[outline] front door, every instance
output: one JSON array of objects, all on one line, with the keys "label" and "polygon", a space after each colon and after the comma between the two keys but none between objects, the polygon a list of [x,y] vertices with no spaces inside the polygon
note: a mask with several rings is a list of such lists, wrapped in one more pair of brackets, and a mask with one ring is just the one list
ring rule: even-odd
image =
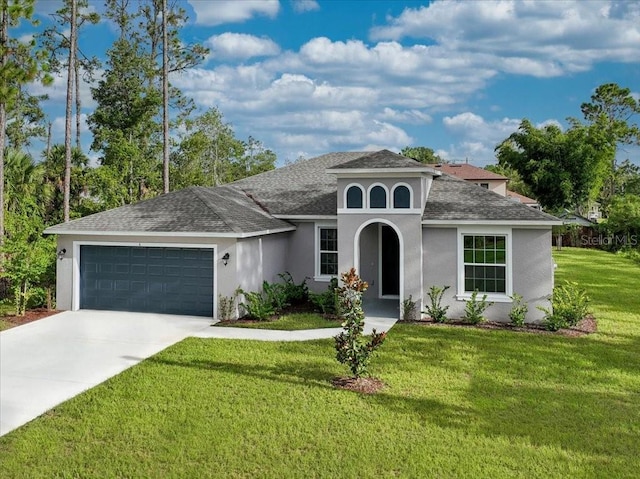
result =
[{"label": "front door", "polygon": [[394,229],[386,225],[381,225],[381,245],[380,249],[381,263],[381,296],[399,296],[400,292],[400,249],[398,237]]}]

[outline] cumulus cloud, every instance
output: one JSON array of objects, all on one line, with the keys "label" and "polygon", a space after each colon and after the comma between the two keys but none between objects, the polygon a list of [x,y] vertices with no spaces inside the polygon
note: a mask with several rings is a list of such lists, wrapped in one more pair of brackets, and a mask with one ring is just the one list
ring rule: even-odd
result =
[{"label": "cumulus cloud", "polygon": [[264,15],[274,19],[277,15],[280,8],[279,0],[216,0],[215,2],[198,0],[189,0],[196,14],[196,24],[213,26],[231,23],[240,23],[259,15]]},{"label": "cumulus cloud", "polygon": [[320,9],[320,6],[316,0],[293,0],[291,1],[293,9],[296,13],[302,13],[312,11],[316,11]]},{"label": "cumulus cloud", "polygon": [[407,8],[397,17],[388,17],[386,25],[374,27],[369,34],[373,40],[397,40],[404,38],[425,38],[454,52],[481,53],[491,56],[490,64],[504,72],[542,77],[558,76],[567,72],[578,72],[587,70],[594,62],[606,60],[629,62],[637,60],[637,50],[640,45],[640,7],[632,2],[610,2],[605,0],[549,2],[523,2],[512,0],[497,2],[444,2],[439,0],[419,8]]},{"label": "cumulus cloud", "polygon": [[210,37],[204,44],[211,49],[211,57],[218,59],[225,59],[241,61],[254,57],[276,56],[280,51],[279,46],[269,38],[252,36],[254,35],[227,32],[222,34]]}]

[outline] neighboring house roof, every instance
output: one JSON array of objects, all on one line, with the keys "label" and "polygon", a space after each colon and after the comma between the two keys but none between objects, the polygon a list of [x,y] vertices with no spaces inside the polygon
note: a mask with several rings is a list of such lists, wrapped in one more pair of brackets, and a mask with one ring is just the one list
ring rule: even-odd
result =
[{"label": "neighboring house roof", "polygon": [[499,180],[508,181],[507,177],[498,174],[469,164],[464,163],[462,164],[433,164],[429,165],[437,170],[464,180],[472,181],[487,180]]},{"label": "neighboring house roof", "polygon": [[595,226],[596,222],[590,220],[580,215],[565,210],[565,212],[558,214],[557,217],[562,220],[563,224],[576,224],[580,226],[591,227]]},{"label": "neighboring house roof", "polygon": [[545,222],[550,221],[558,223],[558,219],[550,215],[511,200],[496,193],[450,175],[443,175],[439,178],[434,178],[424,211],[423,218],[424,223],[451,221],[517,221]]},{"label": "neighboring house roof", "polygon": [[530,221],[540,222],[557,221],[554,217],[517,203],[473,184],[446,175],[438,176],[438,172],[417,162],[385,150],[378,152],[348,152],[327,154],[217,187],[191,187],[137,203],[99,213],[48,228],[46,234],[152,233],[200,233],[212,236],[218,233],[223,236],[243,236],[294,229],[293,225],[280,218],[337,216],[337,178],[326,171],[350,168],[355,170],[368,169],[393,169],[404,168],[411,171],[422,171],[433,174],[434,178],[423,216],[423,222],[455,220]]},{"label": "neighboring house roof", "polygon": [[517,201],[526,205],[537,205],[539,204],[537,200],[531,198],[513,191],[507,190],[507,197],[515,201]]}]

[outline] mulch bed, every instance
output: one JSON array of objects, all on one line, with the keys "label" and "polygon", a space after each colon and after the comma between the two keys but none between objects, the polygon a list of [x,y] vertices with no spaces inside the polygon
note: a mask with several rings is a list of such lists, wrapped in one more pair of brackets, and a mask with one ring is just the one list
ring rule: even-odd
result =
[{"label": "mulch bed", "polygon": [[552,334],[570,337],[578,337],[593,333],[597,331],[597,321],[592,315],[588,315],[574,327],[552,331],[547,330],[543,324],[528,324],[522,327],[515,326],[510,323],[488,321],[478,324],[472,324],[459,320],[452,320],[445,323],[438,323],[430,319],[420,320],[410,322],[413,324],[428,326],[440,326],[465,327],[495,330],[505,330],[538,334]]},{"label": "mulch bed", "polygon": [[338,388],[366,394],[374,394],[381,390],[384,386],[383,382],[377,378],[367,377],[356,378],[352,377],[336,377],[331,381],[334,387]]},{"label": "mulch bed", "polygon": [[24,316],[19,316],[11,315],[5,316],[0,318],[6,325],[5,330],[13,327],[29,323],[61,312],[62,311],[56,310],[51,310],[44,308],[37,308],[35,309],[27,310]]},{"label": "mulch bed", "polygon": [[255,324],[276,321],[281,317],[289,314],[304,313],[314,313],[321,316],[328,321],[340,319],[336,314],[323,314],[316,311],[311,303],[308,302],[295,305],[291,305],[282,310],[280,313],[274,315],[263,321],[254,319],[251,319],[247,316],[237,319],[225,320],[221,320],[213,326],[221,326],[237,324]]}]

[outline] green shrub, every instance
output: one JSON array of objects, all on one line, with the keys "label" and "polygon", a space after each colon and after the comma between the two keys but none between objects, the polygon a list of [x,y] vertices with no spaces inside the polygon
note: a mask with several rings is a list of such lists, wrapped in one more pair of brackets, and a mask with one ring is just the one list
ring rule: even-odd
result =
[{"label": "green shrub", "polygon": [[322,293],[317,293],[309,292],[308,294],[310,302],[311,302],[316,310],[321,312],[326,315],[333,314],[337,314],[338,293],[337,295],[338,282],[337,278],[332,278],[326,291]]},{"label": "green shrub", "polygon": [[640,249],[633,249],[629,248],[627,249],[623,249],[618,252],[618,253],[627,258],[631,260],[637,264],[640,265]]},{"label": "green shrub", "polygon": [[308,287],[306,283],[307,279],[305,278],[302,283],[296,285],[290,272],[286,272],[278,275],[283,281],[284,293],[286,298],[286,302],[292,305],[302,304],[309,300],[309,294]]},{"label": "green shrub", "polygon": [[263,281],[263,292],[266,297],[266,299],[270,304],[276,313],[279,313],[290,304],[287,301],[287,295],[285,289],[285,285],[281,283],[270,283],[266,281]]},{"label": "green shrub", "polygon": [[410,295],[409,298],[404,299],[402,303],[402,320],[406,321],[415,320],[416,312],[416,302],[412,300],[412,295]]},{"label": "green shrub", "polygon": [[542,307],[537,308],[545,313],[544,323],[547,329],[553,331],[563,328],[575,326],[580,321],[588,314],[588,304],[590,300],[585,291],[579,287],[577,283],[566,281],[564,285],[555,287],[551,298],[552,308],[550,309]]},{"label": "green shrub", "polygon": [[426,311],[424,313],[428,315],[436,322],[442,323],[447,321],[446,312],[450,306],[442,306],[441,304],[442,298],[446,290],[450,288],[449,286],[439,287],[434,285],[430,287],[429,291],[427,294],[430,300],[430,305],[426,307]]},{"label": "green shrub", "polygon": [[336,358],[340,363],[348,365],[353,377],[359,378],[368,373],[368,364],[374,351],[381,346],[386,337],[386,332],[378,333],[374,328],[370,340],[366,340],[363,334],[364,324],[364,312],[362,308],[362,295],[368,286],[355,272],[355,268],[351,268],[351,270],[341,276],[344,286],[338,289],[341,315],[344,319],[343,326],[344,331],[335,337]]},{"label": "green shrub", "polygon": [[466,302],[464,320],[472,324],[478,324],[483,322],[486,320],[483,315],[487,308],[493,304],[493,303],[486,301],[487,296],[485,293],[479,301],[477,298],[478,292],[476,289],[472,294],[469,300]]},{"label": "green shrub", "polygon": [[248,318],[263,321],[268,319],[275,314],[275,310],[270,299],[262,292],[246,292],[241,290],[241,291],[246,301],[240,304]]},{"label": "green shrub", "polygon": [[525,301],[523,304],[523,297],[516,293],[509,297],[513,300],[513,305],[509,313],[509,317],[513,325],[518,326],[523,326],[525,322],[526,317],[528,310],[528,306]]}]

